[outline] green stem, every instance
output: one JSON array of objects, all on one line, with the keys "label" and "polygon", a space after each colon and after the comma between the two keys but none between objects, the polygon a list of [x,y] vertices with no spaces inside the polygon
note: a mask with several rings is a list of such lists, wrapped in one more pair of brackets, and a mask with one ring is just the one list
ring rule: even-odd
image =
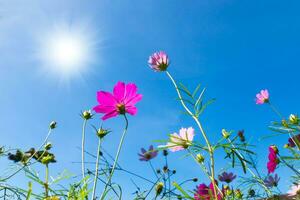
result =
[{"label": "green stem", "polygon": [[49,180],[49,168],[47,163],[46,165],[45,180],[44,186],[45,188],[45,197],[48,198],[48,192],[49,184],[48,186],[49,182],[48,184]]},{"label": "green stem", "polygon": [[114,160],[113,166],[107,181],[105,185],[104,189],[100,198],[100,200],[104,200],[105,195],[107,188],[110,183],[116,167],[120,153],[127,131],[128,127],[128,120],[126,115],[124,114],[125,123],[125,127],[119,143],[118,149]]},{"label": "green stem", "polygon": [[200,130],[208,148],[209,153],[210,157],[210,161],[211,177],[212,182],[213,186],[214,193],[215,195],[215,199],[218,200],[217,194],[216,190],[217,191],[216,187],[217,187],[215,182],[214,159],[214,151],[203,128],[200,122],[197,117],[193,114],[185,104],[183,100],[182,96],[175,81],[171,75],[167,70],[166,72],[168,76],[171,80],[176,90],[180,101],[182,105],[187,112],[194,120],[198,126]]},{"label": "green stem", "polygon": [[[251,174],[254,178],[258,180],[258,181],[265,190],[271,197],[272,193],[268,188],[269,187],[266,187],[264,182],[260,177],[256,176],[256,175],[248,166],[247,168],[247,163],[243,161],[246,168]],[[244,157],[240,152],[235,146],[231,140],[232,139],[228,138],[227,139],[230,144],[235,150],[240,157],[244,160],[246,159]]]},{"label": "green stem", "polygon": [[82,167],[81,165],[82,169],[82,178],[85,185],[85,132],[87,121],[88,120],[84,119],[82,130],[82,146],[81,144],[82,156],[81,154],[82,158],[82,163],[81,161]]},{"label": "green stem", "polygon": [[282,119],[284,119],[284,118],[280,112],[275,108],[276,107],[272,105],[274,104],[271,104],[270,102],[268,103],[273,111]]},{"label": "green stem", "polygon": [[96,164],[95,171],[94,180],[93,189],[92,196],[92,200],[96,199],[95,197],[97,182],[98,178],[98,174],[99,164],[101,149],[101,139],[99,136],[98,145],[97,155]]}]

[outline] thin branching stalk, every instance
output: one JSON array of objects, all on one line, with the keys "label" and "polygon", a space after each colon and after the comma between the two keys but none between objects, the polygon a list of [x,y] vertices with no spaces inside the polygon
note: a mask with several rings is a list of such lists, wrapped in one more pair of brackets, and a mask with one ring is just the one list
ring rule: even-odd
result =
[{"label": "thin branching stalk", "polygon": [[81,161],[82,174],[82,178],[85,184],[85,133],[87,121],[88,120],[84,119],[82,130],[82,141],[81,148],[82,152],[81,156],[82,162]]},{"label": "thin branching stalk", "polygon": [[0,181],[3,182],[11,178],[17,174],[28,165],[26,164],[29,163],[33,157],[35,157],[38,151],[40,151],[47,142],[49,137],[50,136],[52,132],[52,128],[49,128],[49,129],[48,133],[43,142],[33,154],[33,155],[29,157],[25,163],[24,163],[22,167],[21,167],[13,173],[7,177],[1,180]]},{"label": "thin branching stalk", "polygon": [[94,178],[93,189],[92,196],[92,200],[97,199],[95,198],[96,188],[97,184],[98,176],[99,163],[101,151],[101,144],[102,140],[99,136],[98,143],[97,157],[96,162],[95,173]]},{"label": "thin branching stalk", "polygon": [[166,72],[168,76],[171,80],[176,90],[180,101],[182,105],[187,112],[194,120],[198,126],[206,143],[210,157],[210,164],[211,176],[210,178],[213,185],[214,195],[215,193],[215,199],[218,199],[217,194],[217,187],[215,181],[215,176],[214,155],[214,151],[203,128],[202,125],[197,117],[191,112],[187,106],[186,106],[178,87],[175,81],[171,75],[167,70]]},{"label": "thin branching stalk", "polygon": [[106,183],[104,189],[100,198],[100,200],[104,200],[104,199],[106,192],[107,188],[110,183],[116,167],[117,165],[118,160],[123,144],[127,131],[128,127],[128,120],[126,115],[124,114],[125,123],[125,127],[119,143],[118,149],[114,160],[113,166],[111,170],[110,174]]},{"label": "thin branching stalk", "polygon": [[[263,180],[252,171],[250,167],[248,167],[246,162],[244,161],[243,161],[246,168],[250,173],[253,177],[254,178],[255,178],[269,195],[272,195],[272,193],[265,184]],[[231,140],[232,139],[228,138],[227,139],[230,144],[235,150],[238,155],[243,159],[245,159],[243,155],[240,152],[235,146]]]},{"label": "thin branching stalk", "polygon": [[149,160],[149,164],[153,172],[156,177],[157,179],[158,177],[157,173],[152,164],[151,160]]}]

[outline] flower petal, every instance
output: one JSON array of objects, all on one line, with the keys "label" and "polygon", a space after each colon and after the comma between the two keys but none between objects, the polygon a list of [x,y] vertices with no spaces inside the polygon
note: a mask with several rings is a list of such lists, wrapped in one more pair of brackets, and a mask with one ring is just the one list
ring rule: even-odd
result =
[{"label": "flower petal", "polygon": [[104,120],[117,116],[119,113],[118,112],[114,110],[114,111],[111,112],[106,114],[102,117],[102,120]]},{"label": "flower petal", "polygon": [[103,91],[99,91],[98,93],[97,91],[97,100],[99,104],[112,106],[116,104],[116,100],[112,94],[108,92]]},{"label": "flower petal", "polygon": [[124,100],[126,91],[125,88],[125,84],[126,83],[122,82],[119,81],[114,87],[113,92],[114,96],[118,102],[120,102]]}]

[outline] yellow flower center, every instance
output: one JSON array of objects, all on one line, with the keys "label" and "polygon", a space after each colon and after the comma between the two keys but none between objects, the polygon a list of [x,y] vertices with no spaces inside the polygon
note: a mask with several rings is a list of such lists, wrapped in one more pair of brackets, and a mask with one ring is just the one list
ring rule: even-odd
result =
[{"label": "yellow flower center", "polygon": [[123,103],[119,103],[118,105],[117,103],[117,110],[119,114],[125,114],[126,112],[125,105]]}]

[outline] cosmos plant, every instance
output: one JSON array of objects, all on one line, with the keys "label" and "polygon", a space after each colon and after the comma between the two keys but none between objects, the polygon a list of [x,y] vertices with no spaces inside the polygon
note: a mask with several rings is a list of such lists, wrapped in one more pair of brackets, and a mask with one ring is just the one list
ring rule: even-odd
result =
[{"label": "cosmos plant", "polygon": [[[0,156],[7,157],[14,167],[8,169],[9,173],[4,173],[0,179],[0,189],[3,199],[74,200],[90,200],[124,199],[124,189],[118,178],[120,173],[127,176],[137,190],[129,192],[134,200],[159,199],[219,200],[254,199],[300,199],[300,173],[299,169],[300,151],[300,120],[297,114],[291,114],[286,117],[282,115],[270,99],[272,94],[268,89],[262,89],[255,96],[255,104],[269,107],[279,119],[270,124],[269,128],[274,134],[266,136],[264,143],[266,143],[265,154],[259,155],[265,163],[256,163],[258,156],[255,152],[255,145],[250,144],[248,130],[241,130],[235,131],[219,127],[219,133],[213,133],[205,128],[204,112],[216,100],[204,98],[206,89],[198,86],[192,91],[185,85],[176,81],[171,72],[172,68],[169,56],[165,51],[158,51],[149,56],[148,63],[150,69],[168,78],[183,112],[187,115],[189,120],[181,121],[174,127],[161,133],[162,137],[145,147],[140,146],[139,138],[131,148],[137,148],[137,153],[133,155],[145,173],[141,174],[126,168],[126,163],[120,163],[119,158],[126,153],[124,146],[126,135],[136,130],[128,129],[131,117],[138,117],[138,111],[143,95],[138,92],[137,84],[118,81],[113,87],[112,91],[99,90],[95,96],[95,105],[80,113],[83,122],[81,132],[82,136],[81,145],[81,174],[75,176],[65,171],[55,177],[51,176],[50,166],[59,164],[62,158],[57,158],[52,150],[55,146],[50,141],[52,133],[58,127],[55,121],[49,123],[48,132],[40,145],[26,149],[0,147]],[[282,169],[290,174],[290,189],[285,192],[278,189],[283,185],[282,176],[288,176],[278,169]],[[194,166],[187,166],[183,169],[175,169],[170,156],[176,157],[175,162],[188,163],[187,160],[194,162]],[[16,177],[21,176],[24,171],[29,184],[27,188],[23,188],[17,185]],[[119,123],[119,118],[124,120],[124,128],[120,136],[114,131],[115,126],[110,123]],[[90,152],[86,142],[86,137],[91,137],[97,146],[96,153]],[[279,135],[287,142],[283,147],[278,146],[273,139]],[[114,157],[103,148],[103,144],[108,144],[117,151]],[[120,138],[118,146],[114,146],[110,137],[111,133]],[[199,170],[198,177],[192,177],[185,168]],[[139,137],[143,137],[147,127],[143,130],[139,130]],[[71,184],[65,185],[59,181],[66,180]],[[222,157],[222,162],[216,162],[216,157]],[[87,156],[92,156],[93,162],[88,161]],[[175,175],[182,173],[183,180]],[[153,77],[159,74],[154,72]],[[94,135],[89,133],[94,130]],[[43,170],[44,174],[37,171]],[[111,128],[105,128],[109,124]],[[36,189],[39,185],[42,189]],[[145,172],[150,169],[151,173]]]}]

